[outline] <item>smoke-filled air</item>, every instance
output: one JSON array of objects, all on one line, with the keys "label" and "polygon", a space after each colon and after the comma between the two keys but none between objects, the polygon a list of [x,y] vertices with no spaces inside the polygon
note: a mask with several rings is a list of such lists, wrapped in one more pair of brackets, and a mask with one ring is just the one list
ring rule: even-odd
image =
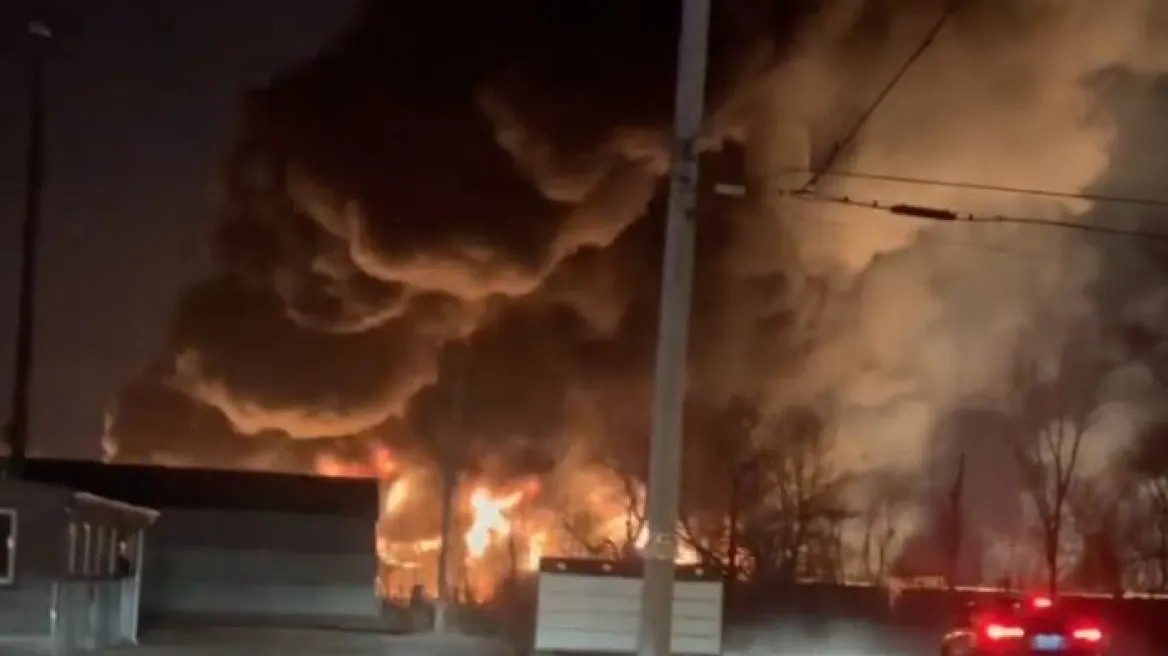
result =
[{"label": "smoke-filled air", "polygon": [[[1156,209],[1094,198],[1096,194],[1155,197],[1168,138],[1160,76],[1168,72],[1168,11],[1154,0],[967,0],[851,138],[847,137],[944,13],[946,0],[720,0],[714,3],[689,369],[681,558],[719,564],[740,576],[873,578],[937,568],[932,528],[944,524],[953,481],[963,480],[965,536],[983,546],[960,567],[983,579],[1025,570],[1013,546],[1052,510],[1038,499],[1056,486],[1035,471],[1066,455],[1073,434],[1077,488],[1107,495],[1156,433],[1165,278],[1155,241],[1007,222],[936,222],[860,206],[872,202],[939,208],[984,219],[999,216],[1128,229],[1156,229]],[[386,496],[379,549],[390,570],[416,572],[433,566],[440,464],[457,470],[468,589],[484,595],[507,567],[527,567],[546,552],[620,557],[640,544],[680,3],[663,0],[522,0],[514,2],[369,2],[325,49],[242,97],[237,137],[225,149],[214,208],[215,273],[178,298],[166,350],[111,405],[105,445],[111,460],[384,477]],[[829,164],[812,197],[788,194]],[[972,189],[970,184],[1045,190],[1067,195]],[[745,194],[714,193],[718,185],[744,185]],[[901,177],[961,184],[907,184]]]}]

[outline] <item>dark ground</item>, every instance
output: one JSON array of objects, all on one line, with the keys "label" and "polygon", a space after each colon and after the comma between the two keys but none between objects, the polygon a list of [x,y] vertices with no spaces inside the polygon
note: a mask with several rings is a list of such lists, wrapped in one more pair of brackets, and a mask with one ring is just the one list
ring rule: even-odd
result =
[{"label": "dark ground", "polygon": [[[380,636],[375,634],[320,630],[205,627],[153,632],[144,636],[142,647],[105,650],[98,653],[143,656],[281,656],[297,654],[316,656],[510,656],[515,653],[502,643],[476,638],[434,638],[430,636]],[[936,633],[921,630],[895,629],[864,621],[790,617],[728,631],[723,652],[727,656],[935,656],[937,649]],[[1162,656],[1165,652],[1121,639],[1115,650],[1119,656]],[[49,652],[34,644],[18,645],[0,643],[0,652],[7,656],[43,656]]]},{"label": "dark ground", "polygon": [[[939,637],[958,606],[981,595],[968,591],[955,597],[942,590],[908,590],[891,605],[885,592],[875,588],[816,585],[804,585],[785,590],[770,590],[762,599],[746,600],[727,612],[723,654],[730,656],[936,656]],[[525,653],[509,644],[530,644],[530,629],[522,619],[534,616],[528,602],[515,604],[506,614],[459,611],[458,625],[471,632],[510,636],[511,643],[504,639],[460,637],[437,639],[431,636],[393,636],[336,630],[199,625],[167,626],[144,632],[142,647],[102,651],[146,656],[271,656],[293,654],[320,656],[511,656]],[[1099,621],[1114,637],[1115,656],[1165,656],[1168,652],[1168,600],[1095,598],[1063,599]],[[0,639],[0,656],[28,656],[47,653],[35,644],[18,644]]]}]

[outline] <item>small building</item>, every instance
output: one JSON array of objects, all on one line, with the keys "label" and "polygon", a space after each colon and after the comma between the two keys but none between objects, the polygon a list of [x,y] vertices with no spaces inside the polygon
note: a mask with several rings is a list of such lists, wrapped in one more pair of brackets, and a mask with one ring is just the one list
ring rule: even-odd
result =
[{"label": "small building", "polygon": [[317,477],[302,475],[104,464],[76,461],[30,460],[25,467],[28,479],[72,487],[127,503],[158,509],[159,516],[145,539],[141,572],[141,614],[144,629],[160,623],[235,623],[370,629],[385,628],[375,586],[377,563],[374,532],[379,509],[379,490],[375,480]]},{"label": "small building", "polygon": [[[644,568],[642,560],[614,561],[568,558],[543,558],[540,563],[537,584],[537,609],[533,650],[535,654],[636,654],[639,634]],[[722,653],[724,583],[718,572],[699,566],[679,566],[675,568],[672,611],[671,653],[688,656],[716,656]]]},{"label": "small building", "polygon": [[38,483],[26,480],[4,480],[0,482],[0,594],[0,636],[6,641],[47,643],[55,653],[63,653],[75,649],[90,649],[136,642],[138,633],[144,532],[158,516],[154,511],[65,486]]}]

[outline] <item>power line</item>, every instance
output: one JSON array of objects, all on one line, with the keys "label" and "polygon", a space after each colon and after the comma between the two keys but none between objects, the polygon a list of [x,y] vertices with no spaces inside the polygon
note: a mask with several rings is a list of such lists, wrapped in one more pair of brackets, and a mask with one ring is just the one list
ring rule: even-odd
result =
[{"label": "power line", "polygon": [[[942,231],[926,233],[929,241],[938,245],[979,251],[988,255],[997,255],[1032,264],[1037,264],[1045,258],[1066,256],[1057,250],[1041,247],[1036,248],[1020,247],[1016,244],[991,243],[975,239],[957,239],[950,233]],[[797,214],[785,216],[783,220],[797,220],[806,224],[826,227],[835,230],[847,230],[855,227],[857,221],[828,216],[810,216]],[[846,205],[855,208],[879,211],[887,211],[885,205],[845,198],[807,195],[799,197],[799,200]],[[1109,239],[1105,241],[1098,241],[1092,246],[1103,251],[1120,245],[1117,240]],[[986,220],[959,221],[954,222],[970,225],[984,225],[1001,222]],[[875,222],[876,227],[893,227],[895,222]],[[904,218],[921,220],[922,217],[916,217],[899,214]],[[1168,234],[1151,233],[1157,237],[1168,237]],[[1044,222],[1040,227],[1051,227]],[[1126,247],[1123,252],[1131,252]],[[1108,233],[1105,237],[1114,237]],[[1134,235],[1141,238],[1145,235]]]},{"label": "power line", "polygon": [[[956,239],[950,234],[934,232],[929,235],[930,241],[946,246],[974,250],[1031,261],[1056,254],[1049,249],[1020,248],[1016,246],[972,240]],[[810,225],[824,226],[839,230],[846,230],[855,227],[856,221],[838,219],[833,217],[819,216],[812,217],[795,214],[784,219],[793,219],[805,222]],[[878,223],[878,227],[893,227],[893,223]]]},{"label": "power line", "polygon": [[832,169],[847,147],[851,145],[871,118],[912,67],[932,45],[959,5],[961,0],[951,0],[939,18],[932,26],[918,46],[910,55],[873,101],[857,119],[844,137],[835,143],[817,172],[812,172],[811,178],[802,186],[804,190],[813,189],[824,174]]},{"label": "power line", "polygon": [[907,203],[886,203],[874,200],[868,201],[854,199],[846,196],[830,196],[799,191],[782,194],[788,197],[808,202],[826,203],[884,212],[907,218],[928,221],[950,223],[1008,224],[1073,230],[1110,236],[1168,242],[1168,233],[1120,228],[1058,219],[1004,215],[981,215]]},{"label": "power line", "polygon": [[1146,207],[1168,209],[1168,200],[1164,200],[1140,197],[1054,190],[1050,189],[979,183],[910,176],[852,171],[837,171],[816,173],[810,169],[802,168],[783,168],[777,174],[812,174],[821,177],[832,177],[947,189],[954,189],[1012,194],[1066,200],[1078,200],[1092,202],[1137,205]]}]

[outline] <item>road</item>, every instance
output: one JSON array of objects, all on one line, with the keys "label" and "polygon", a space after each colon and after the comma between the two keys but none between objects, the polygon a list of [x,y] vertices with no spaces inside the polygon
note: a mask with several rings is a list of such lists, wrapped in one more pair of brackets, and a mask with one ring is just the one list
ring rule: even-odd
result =
[{"label": "road", "polygon": [[[109,655],[120,654],[139,656],[420,656],[511,656],[511,650],[501,643],[466,637],[394,636],[320,630],[225,627],[188,628],[153,631],[145,635],[141,646],[103,650],[99,654]],[[889,639],[861,626],[835,622],[813,624],[784,622],[776,625],[736,631],[727,636],[726,656],[918,656],[933,656],[933,650],[911,649],[909,641]],[[21,644],[5,643],[0,648],[4,656],[46,656],[46,647],[33,643]]]},{"label": "road", "polygon": [[[762,625],[728,631],[724,639],[726,656],[935,656],[938,651],[938,631],[894,629],[874,623],[818,619],[809,617],[800,619],[785,618]],[[1115,635],[1111,653],[1121,656],[1160,656],[1168,652],[1152,647],[1138,636],[1122,633]]]},{"label": "road", "polygon": [[[105,650],[97,653],[107,655],[121,654],[141,656],[512,656],[513,651],[500,642],[468,637],[394,636],[321,630],[226,627],[201,627],[153,631],[144,637],[143,646]],[[725,636],[724,656],[936,656],[936,635],[917,631],[893,631],[868,622],[804,619],[785,619],[754,627],[736,628]],[[5,656],[46,656],[47,650],[34,644],[2,642],[0,652]],[[1115,645],[1124,656],[1152,656],[1161,652],[1146,649],[1144,645]]]},{"label": "road", "polygon": [[[103,655],[123,654],[137,656],[422,656],[511,656],[511,651],[498,642],[466,637],[396,636],[321,630],[203,627],[198,629],[162,630],[145,635],[141,646],[106,649],[95,653]],[[0,650],[5,656],[44,656],[49,653],[46,647],[29,642],[25,644],[2,644]]]},{"label": "road", "polygon": [[932,656],[936,653],[936,636],[925,632],[891,631],[872,623],[849,621],[787,618],[751,627],[743,627],[728,631],[724,638],[725,653],[729,656]]},{"label": "road", "polygon": [[[511,651],[501,643],[466,637],[437,638],[432,636],[385,636],[313,630],[291,630],[228,628],[204,628],[197,631],[173,629],[149,634],[143,646],[131,652],[137,656],[259,656],[298,654],[326,656],[363,656],[367,654],[382,656],[510,656]],[[726,636],[725,656],[935,656],[935,636],[902,634],[892,635],[879,627],[854,622],[820,621],[783,621],[762,626],[734,630]]]}]

